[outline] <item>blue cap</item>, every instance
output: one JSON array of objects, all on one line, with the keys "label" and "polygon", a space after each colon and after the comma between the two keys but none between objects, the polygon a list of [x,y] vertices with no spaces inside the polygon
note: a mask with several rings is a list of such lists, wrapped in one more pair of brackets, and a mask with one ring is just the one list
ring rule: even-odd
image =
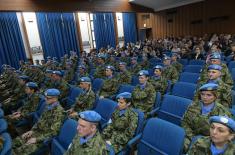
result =
[{"label": "blue cap", "polygon": [[29,80],[29,76],[23,75],[18,77],[21,79],[24,80]]},{"label": "blue cap", "polygon": [[141,70],[140,72],[139,70],[138,76],[143,76],[141,75],[149,76],[149,74],[148,70]]},{"label": "blue cap", "polygon": [[107,68],[105,69],[111,69],[113,72],[115,69],[113,66],[109,65],[105,67]]},{"label": "blue cap", "polygon": [[126,62],[119,62],[119,65],[126,65]]},{"label": "blue cap", "polygon": [[88,77],[81,77],[80,80],[80,82],[84,82],[91,83],[91,79]]},{"label": "blue cap", "polygon": [[89,110],[81,112],[80,111],[79,116],[80,118],[86,121],[91,122],[97,123],[100,122],[101,118],[101,115],[95,111]]},{"label": "blue cap", "polygon": [[220,54],[216,52],[217,53],[213,53],[210,55],[210,59],[221,59],[221,55]]},{"label": "blue cap", "polygon": [[131,95],[132,97],[131,93],[127,92],[125,92],[118,94],[116,97],[116,99],[122,98],[125,99],[131,99]]},{"label": "blue cap", "polygon": [[226,116],[212,116],[211,118],[210,116],[209,122],[212,123],[214,122],[222,124],[228,127],[234,132],[235,132],[235,121],[232,119]]},{"label": "blue cap", "polygon": [[48,69],[47,68],[46,73],[53,73],[53,70]]},{"label": "blue cap", "polygon": [[205,84],[199,88],[199,91],[208,91],[217,90],[218,86],[218,84],[212,83],[208,83],[206,84]]},{"label": "blue cap", "polygon": [[28,82],[27,84],[26,82],[26,87],[33,88],[38,88],[38,85],[36,83],[32,82]]},{"label": "blue cap", "polygon": [[171,60],[171,58],[170,57],[165,55],[163,58],[163,60]]},{"label": "blue cap", "polygon": [[99,53],[98,56],[98,58],[106,59],[106,55],[102,53]]},{"label": "blue cap", "polygon": [[57,74],[55,75],[63,76],[62,72],[60,71],[53,71],[52,74]]},{"label": "blue cap", "polygon": [[60,95],[60,91],[57,89],[53,88],[51,89],[47,89],[44,94],[46,95],[44,96],[59,96]]},{"label": "blue cap", "polygon": [[215,64],[208,66],[208,70],[217,70],[221,71],[222,69],[223,68],[219,65]]},{"label": "blue cap", "polygon": [[160,65],[156,65],[153,69],[155,70],[156,69],[162,70],[163,68],[164,67]]}]

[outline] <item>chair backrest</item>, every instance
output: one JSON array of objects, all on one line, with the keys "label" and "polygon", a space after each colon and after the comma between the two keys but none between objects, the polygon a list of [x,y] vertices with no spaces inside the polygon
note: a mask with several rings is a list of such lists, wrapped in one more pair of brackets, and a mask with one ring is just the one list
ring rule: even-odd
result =
[{"label": "chair backrest", "polygon": [[178,126],[166,121],[156,118],[152,118],[147,121],[147,122],[146,126],[144,128],[141,140],[137,146],[138,151],[138,155],[145,155],[143,154],[150,155],[157,155],[161,154],[166,155],[179,155],[182,153],[182,149],[184,141],[185,133],[184,129]]},{"label": "chair backrest", "polygon": [[165,120],[175,124],[178,125],[180,125],[184,114],[186,111],[188,107],[192,102],[192,100],[176,96],[172,95],[165,94],[163,98],[160,109],[159,110],[157,113],[157,117]]},{"label": "chair backrest", "polygon": [[185,82],[194,83],[196,84],[199,78],[199,73],[194,73],[186,72],[182,72],[180,75],[179,81],[181,82]]},{"label": "chair backrest", "polygon": [[190,60],[188,65],[196,65],[203,66],[205,64],[205,60]]},{"label": "chair backrest", "polygon": [[193,99],[196,88],[197,85],[192,83],[184,82],[179,82],[175,83],[172,89],[171,94],[177,96],[183,97],[189,99]]},{"label": "chair backrest", "polygon": [[231,72],[234,67],[235,69],[235,61],[230,61],[228,65],[228,68],[230,72]]},{"label": "chair backrest", "polygon": [[184,66],[188,65],[188,59],[178,59],[177,61],[183,65]]},{"label": "chair backrest", "polygon": [[0,117],[1,119],[4,115],[4,112],[0,107]]},{"label": "chair backrest", "polygon": [[6,131],[8,126],[8,125],[5,119],[1,118],[3,119],[0,119],[0,133],[2,133]]},{"label": "chair backrest", "polygon": [[97,78],[93,80],[92,85],[92,90],[96,93],[100,90],[103,84],[103,82],[104,80],[100,78]]},{"label": "chair backrest", "polygon": [[59,137],[58,135],[58,140],[62,146],[63,146],[66,150],[72,141],[77,132],[77,126],[78,124],[76,120],[71,119],[67,119],[63,124],[62,128],[60,130]]},{"label": "chair backrest", "polygon": [[67,102],[67,105],[66,106],[70,108],[70,106],[74,104],[77,96],[79,96],[83,91],[81,88],[77,87],[74,87],[70,88],[70,91],[69,96],[66,102]]},{"label": "chair backrest", "polygon": [[101,123],[100,121],[101,126],[106,123],[108,122],[111,117],[117,106],[117,102],[114,101],[109,99],[103,98],[105,99],[99,99],[99,100],[94,110],[94,111],[98,112],[101,116],[102,118]]},{"label": "chair backrest", "polygon": [[138,83],[139,85],[139,77],[135,75],[133,77],[132,75],[131,85],[136,86]]},{"label": "chair backrest", "polygon": [[11,155],[12,141],[11,137],[8,133],[4,132],[6,133],[2,133],[1,136],[3,137],[4,141],[3,147],[0,151],[0,155]]},{"label": "chair backrest", "polygon": [[138,124],[135,132],[135,136],[140,133],[141,133],[141,132],[143,128],[145,118],[144,117],[144,113],[138,109],[133,109],[138,115]]},{"label": "chair backrest", "polygon": [[188,65],[184,67],[184,72],[198,73],[200,73],[202,68],[202,66],[198,65]]},{"label": "chair backrest", "polygon": [[118,92],[118,94],[125,92],[127,92],[132,93],[135,87],[135,86],[130,85],[126,84],[121,84],[123,85],[120,85]]},{"label": "chair backrest", "polygon": [[235,80],[235,68],[233,68],[231,72],[231,75],[234,82]]}]

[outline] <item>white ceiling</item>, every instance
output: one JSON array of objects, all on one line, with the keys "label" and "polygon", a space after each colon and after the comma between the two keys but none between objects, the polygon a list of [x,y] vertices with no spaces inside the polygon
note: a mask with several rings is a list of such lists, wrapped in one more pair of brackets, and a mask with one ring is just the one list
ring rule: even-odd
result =
[{"label": "white ceiling", "polygon": [[150,8],[154,9],[154,11],[158,11],[168,9],[177,7],[189,4],[198,2],[203,1],[205,0],[129,0],[130,3],[134,3],[135,4],[144,6]]}]

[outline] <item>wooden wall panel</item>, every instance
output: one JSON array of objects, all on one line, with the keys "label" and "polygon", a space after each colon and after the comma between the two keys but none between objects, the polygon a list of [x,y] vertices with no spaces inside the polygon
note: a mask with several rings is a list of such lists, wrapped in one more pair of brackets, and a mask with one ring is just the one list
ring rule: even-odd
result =
[{"label": "wooden wall panel", "polygon": [[129,3],[129,0],[0,0],[0,11],[53,11],[53,12],[57,11],[61,12],[62,11],[68,12],[81,11],[99,11],[118,12],[130,12],[128,11],[134,12],[132,11],[139,12],[153,12],[153,10],[148,8]]},{"label": "wooden wall panel", "polygon": [[[183,6],[176,8],[160,11],[153,14],[154,19],[152,23],[153,35],[154,38],[164,37],[168,35],[178,36],[187,35],[195,35],[200,36],[206,33],[235,33],[235,15],[234,11],[235,1],[233,0],[205,0],[205,1],[188,5]],[[217,17],[224,17],[224,19],[214,19]],[[172,23],[167,22],[169,19],[173,19]],[[176,10],[176,13],[170,14],[168,13]]]}]

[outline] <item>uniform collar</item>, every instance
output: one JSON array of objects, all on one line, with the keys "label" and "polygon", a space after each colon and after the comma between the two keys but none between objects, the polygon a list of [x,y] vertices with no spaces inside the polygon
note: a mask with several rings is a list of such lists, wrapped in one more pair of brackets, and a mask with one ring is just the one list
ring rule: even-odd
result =
[{"label": "uniform collar", "polygon": [[201,111],[202,115],[206,115],[211,112],[215,105],[215,103],[213,103],[209,105],[205,106],[207,105],[204,105],[201,101]]},{"label": "uniform collar", "polygon": [[55,102],[47,106],[47,110],[51,110],[55,107],[59,105],[59,102]]},{"label": "uniform collar", "polygon": [[224,153],[227,148],[227,144],[221,149],[216,148],[216,147],[212,142],[210,148],[210,149],[212,153],[212,155],[219,155]]}]

